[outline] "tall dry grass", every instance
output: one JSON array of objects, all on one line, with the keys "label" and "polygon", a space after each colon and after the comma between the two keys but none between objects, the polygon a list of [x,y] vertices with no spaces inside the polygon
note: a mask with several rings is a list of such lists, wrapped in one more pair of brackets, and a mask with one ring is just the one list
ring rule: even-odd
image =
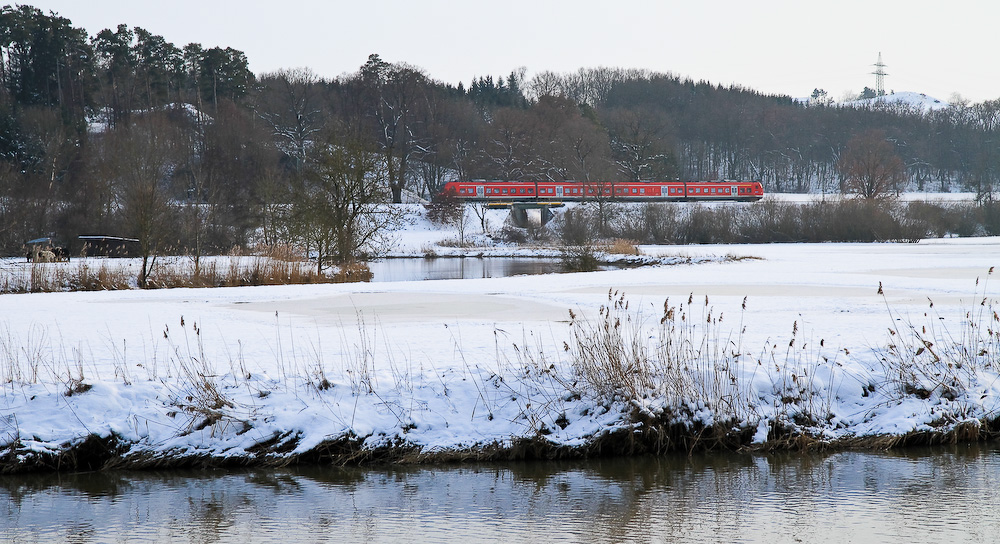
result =
[{"label": "tall dry grass", "polygon": [[994,270],[991,266],[984,281],[977,278],[970,306],[962,311],[956,325],[949,325],[949,321],[955,321],[939,314],[930,298],[924,312],[915,320],[911,317],[902,315],[888,304],[881,283],[878,291],[885,302],[892,324],[887,330],[888,338],[884,347],[876,350],[885,372],[889,393],[894,398],[913,396],[923,399],[942,399],[946,401],[974,402],[988,396],[990,384],[985,384],[983,378],[994,379],[1000,369],[1000,315],[996,300],[986,295],[988,281]]},{"label": "tall dry grass", "polygon": [[[147,288],[208,287],[224,287],[351,282],[371,280],[371,272],[364,263],[353,263],[318,273],[314,264],[306,259],[294,248],[283,246],[270,246],[253,251],[235,250],[226,256],[196,259],[188,257],[161,257],[147,279]],[[0,268],[0,294],[75,291],[116,290],[137,288],[138,267],[132,259],[80,258],[68,263],[32,263],[10,262]]]},{"label": "tall dry grass", "polygon": [[[607,303],[599,308],[597,318],[589,319],[570,312],[571,339],[562,346],[568,356],[569,374],[558,379],[572,395],[594,399],[597,403],[624,402],[635,407],[637,420],[659,425],[681,425],[689,429],[704,429],[706,439],[744,445],[764,421],[769,429],[769,437],[788,437],[808,429],[817,433],[833,420],[833,403],[846,376],[837,356],[821,339],[815,343],[794,323],[789,340],[768,342],[756,355],[744,346],[746,298],[736,319],[715,310],[707,297],[702,301],[690,296],[679,304],[665,299],[661,311],[653,316],[647,307],[633,308],[623,293],[609,291]],[[688,437],[690,448],[700,439]]]},{"label": "tall dry grass", "polygon": [[604,399],[621,399],[641,405],[654,403],[673,408],[684,406],[713,408],[728,418],[748,420],[753,414],[750,391],[739,383],[737,368],[747,356],[742,345],[743,331],[725,332],[723,315],[714,311],[706,297],[703,306],[695,303],[693,297],[678,305],[665,301],[657,323],[651,325],[641,311],[631,308],[625,294],[609,290],[607,304],[600,306],[597,319],[589,320],[570,312],[571,341],[564,344],[564,350],[568,353],[574,373],[579,377],[583,392]]},{"label": "tall dry grass", "polygon": [[635,241],[622,238],[617,238],[610,241],[603,249],[608,253],[622,255],[641,255],[641,251],[637,246]]},{"label": "tall dry grass", "polygon": [[[470,380],[476,391],[478,416],[490,421],[516,404],[518,421],[544,435],[571,424],[568,409],[605,410],[613,404],[626,405],[622,416],[644,424],[684,426],[696,435],[709,428],[716,438],[736,435],[740,445],[765,426],[771,439],[821,434],[837,425],[833,405],[846,389],[857,387],[881,398],[872,400],[872,407],[913,398],[933,400],[941,429],[978,429],[970,417],[989,417],[990,409],[975,403],[989,397],[1000,370],[1000,315],[986,296],[986,284],[977,284],[977,301],[956,327],[946,326],[929,307],[924,325],[907,320],[887,304],[894,325],[889,330],[890,342],[875,351],[883,366],[880,374],[867,359],[845,368],[836,359],[848,350],[829,348],[792,323],[790,338],[770,341],[756,354],[744,346],[746,299],[738,316],[722,315],[707,299],[665,300],[662,305],[634,307],[623,293],[611,290],[593,319],[570,312],[569,334],[556,361],[523,340],[514,365],[504,357],[501,335],[497,330],[497,369],[488,372],[463,356],[456,336],[456,350],[466,367],[446,371],[395,361],[389,339],[380,344],[378,327],[359,318],[357,337],[342,336],[331,358],[318,337],[306,349],[276,326],[272,361],[251,361],[277,370],[277,378],[264,381],[251,376],[241,352],[218,364],[204,347],[201,328],[193,322],[163,329],[166,357],[141,353],[139,366],[123,345],[113,353],[115,378],[129,385],[137,372],[146,372],[145,380],[164,382],[169,390],[168,408],[187,417],[179,419],[178,433],[210,428],[210,433],[251,426],[257,409],[247,398],[262,398],[281,386],[296,394],[319,396],[334,388],[356,397],[372,396],[398,419],[402,433],[415,427],[413,413],[427,402],[418,395],[451,395],[448,379]],[[32,328],[23,339],[0,325],[0,387],[54,383],[65,395],[84,394],[102,378],[86,361],[86,350],[56,347],[45,328]],[[236,390],[253,392],[237,398]],[[531,330],[524,337],[540,338]]]}]

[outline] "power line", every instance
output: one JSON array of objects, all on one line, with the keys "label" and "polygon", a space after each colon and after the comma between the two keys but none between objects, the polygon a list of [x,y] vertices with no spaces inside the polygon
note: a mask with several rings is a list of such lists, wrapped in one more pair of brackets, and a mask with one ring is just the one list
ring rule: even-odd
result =
[{"label": "power line", "polygon": [[885,95],[884,86],[884,78],[887,74],[884,69],[886,66],[883,62],[881,52],[879,52],[877,64],[875,64],[876,70],[872,74],[876,75],[876,95],[881,96]]}]

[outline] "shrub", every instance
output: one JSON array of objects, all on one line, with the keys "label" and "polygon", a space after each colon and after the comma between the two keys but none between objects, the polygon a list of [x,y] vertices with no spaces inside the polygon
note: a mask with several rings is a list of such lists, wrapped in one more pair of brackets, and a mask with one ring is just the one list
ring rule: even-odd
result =
[{"label": "shrub", "polygon": [[573,245],[577,246],[591,243],[597,234],[593,228],[596,219],[588,208],[579,205],[578,207],[570,208],[561,214],[557,222],[557,226],[562,242],[567,245]]},{"label": "shrub", "polygon": [[597,270],[601,263],[592,245],[579,245],[577,246],[568,246],[562,250],[561,266],[565,272],[588,272]]}]

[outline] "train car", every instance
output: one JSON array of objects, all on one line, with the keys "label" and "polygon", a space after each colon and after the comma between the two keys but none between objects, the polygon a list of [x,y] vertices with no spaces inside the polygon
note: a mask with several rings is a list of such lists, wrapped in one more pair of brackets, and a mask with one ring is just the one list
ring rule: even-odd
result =
[{"label": "train car", "polygon": [[566,201],[583,201],[599,199],[626,201],[756,201],[765,196],[761,182],[731,181],[688,181],[594,182],[582,182],[570,181],[548,182],[504,181],[472,180],[446,183],[443,192],[452,194],[460,200],[485,202]]}]

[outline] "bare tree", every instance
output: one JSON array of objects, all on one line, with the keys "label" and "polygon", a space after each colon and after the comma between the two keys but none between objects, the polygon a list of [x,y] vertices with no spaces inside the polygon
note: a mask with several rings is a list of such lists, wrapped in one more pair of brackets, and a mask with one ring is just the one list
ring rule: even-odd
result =
[{"label": "bare tree", "polygon": [[609,179],[609,155],[608,134],[596,121],[589,106],[580,106],[568,99],[549,96],[540,97],[532,110],[537,121],[536,126],[540,133],[537,156],[546,179],[587,181],[598,178]]},{"label": "bare tree", "polygon": [[676,160],[669,144],[669,119],[658,109],[637,107],[628,109],[614,109],[604,112],[602,118],[608,128],[611,147],[612,158],[619,171],[630,181],[648,180],[653,178],[666,179],[676,178],[677,174]]},{"label": "bare tree", "polygon": [[256,108],[259,115],[270,125],[277,147],[294,161],[296,168],[300,168],[304,162],[310,140],[322,129],[322,109],[320,105],[318,89],[321,82],[317,75],[307,68],[281,70],[272,74],[266,74],[260,78],[265,84]]},{"label": "bare tree", "polygon": [[168,192],[170,174],[174,165],[175,140],[169,126],[158,117],[142,118],[129,125],[119,125],[118,129],[105,135],[102,148],[103,174],[111,179],[117,196],[119,209],[125,234],[137,238],[141,260],[138,282],[140,287],[146,287],[158,256],[176,234],[171,231],[177,227],[171,216],[172,212]]},{"label": "bare tree", "polygon": [[563,76],[551,71],[543,71],[534,75],[528,83],[527,88],[530,97],[536,101],[544,97],[558,97],[563,95],[565,86]]},{"label": "bare tree", "polygon": [[856,194],[867,200],[887,197],[905,174],[904,163],[895,150],[895,146],[887,140],[884,132],[880,130],[869,130],[854,137],[849,141],[838,163],[838,167],[845,179],[845,185],[848,192]]},{"label": "bare tree", "polygon": [[498,179],[540,181],[547,179],[543,174],[544,168],[537,156],[539,137],[537,119],[528,112],[515,108],[500,108],[492,113],[492,121],[486,130],[486,134],[482,148],[483,166],[487,176]]},{"label": "bare tree", "polygon": [[402,203],[402,191],[405,187],[408,164],[416,144],[413,127],[415,120],[415,111],[420,105],[425,92],[426,76],[419,69],[403,64],[386,63],[376,54],[372,54],[359,73],[358,78],[370,102],[369,106],[376,122],[377,140],[383,154],[387,181],[393,203]]},{"label": "bare tree", "polygon": [[273,246],[292,243],[294,236],[290,229],[289,210],[288,202],[291,202],[289,185],[279,169],[275,167],[270,167],[262,170],[254,182],[254,192],[258,197],[257,208],[259,240],[266,246]]},{"label": "bare tree", "polygon": [[400,214],[394,207],[387,206],[386,173],[380,154],[357,139],[330,137],[323,141],[303,173],[301,186],[294,196],[293,213],[296,229],[309,249],[317,253],[317,272],[321,273],[328,262],[347,263],[355,261],[362,250],[376,251],[386,245],[388,235],[400,221]]},{"label": "bare tree", "polygon": [[60,206],[56,204],[59,194],[59,187],[67,176],[71,163],[78,155],[81,142],[77,134],[69,130],[62,120],[58,111],[49,108],[29,107],[22,113],[22,123],[24,134],[31,146],[39,152],[38,160],[23,170],[24,178],[28,185],[25,196],[31,196],[30,203],[34,222],[32,226],[37,234],[50,230],[54,216]]}]

